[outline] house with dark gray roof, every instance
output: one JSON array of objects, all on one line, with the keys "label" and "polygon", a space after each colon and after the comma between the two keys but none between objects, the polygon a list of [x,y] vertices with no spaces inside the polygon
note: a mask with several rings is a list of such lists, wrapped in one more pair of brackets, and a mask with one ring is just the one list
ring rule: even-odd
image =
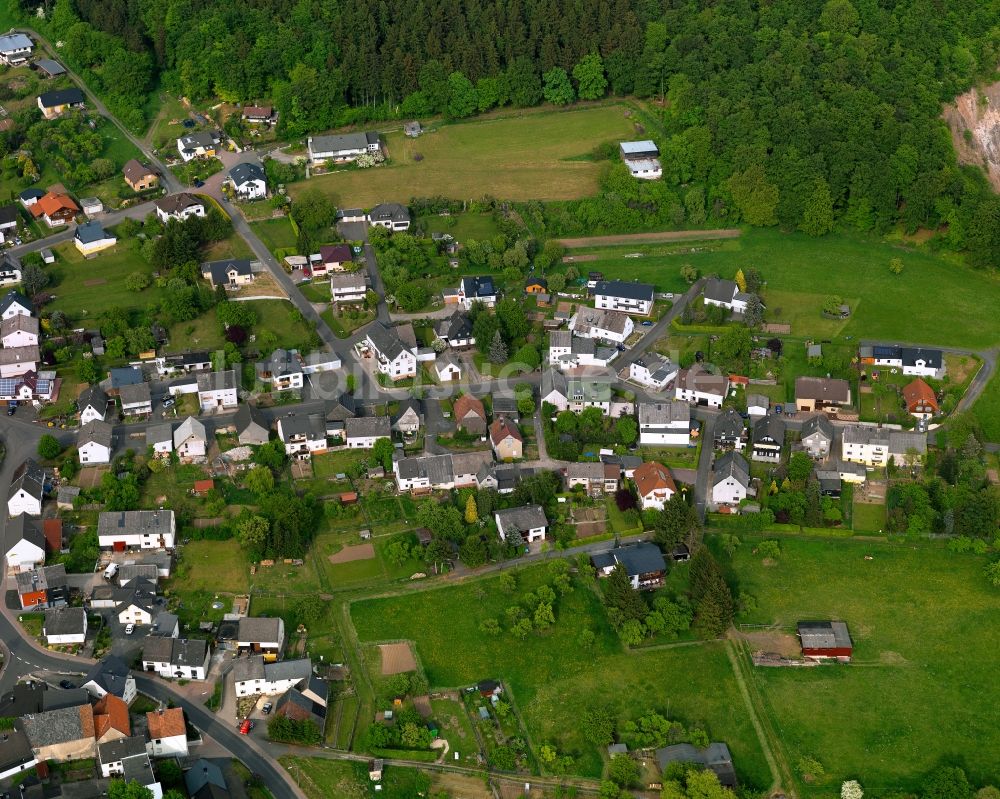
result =
[{"label": "house with dark gray roof", "polygon": [[48,645],[79,645],[85,642],[88,627],[86,610],[81,607],[53,607],[45,610],[42,632]]},{"label": "house with dark gray roof", "polygon": [[257,695],[276,695],[307,682],[313,675],[311,661],[307,658],[266,663],[262,655],[251,655],[235,660],[232,672],[237,697]]},{"label": "house with dark gray roof", "polygon": [[124,772],[124,761],[134,757],[147,758],[146,740],[144,735],[135,735],[98,744],[98,757],[101,767],[103,777],[110,777],[120,775]]},{"label": "house with dark gray roof", "polygon": [[656,760],[662,772],[672,763],[690,763],[707,769],[715,773],[721,785],[728,788],[735,788],[737,784],[736,776],[730,751],[725,743],[716,742],[703,749],[689,744],[678,744],[662,748],[656,750]]},{"label": "house with dark gray roof", "polygon": [[154,672],[169,679],[205,680],[209,669],[210,651],[207,641],[198,639],[183,639],[168,637],[149,637],[144,644],[142,654],[142,670],[149,672]]},{"label": "house with dark gray roof", "polygon": [[241,652],[280,654],[285,642],[284,621],[279,617],[272,618],[262,617],[243,617],[239,619],[237,633],[235,638],[237,650]]},{"label": "house with dark gray roof", "polygon": [[98,699],[109,693],[114,695],[123,700],[126,704],[130,704],[134,699],[137,693],[135,679],[131,674],[128,664],[117,655],[108,655],[92,667],[88,673],[82,686],[92,696]]},{"label": "house with dark gray roof", "polygon": [[540,505],[529,505],[496,511],[494,515],[499,536],[504,542],[512,537],[519,536],[528,544],[545,539],[548,521],[543,509]]},{"label": "house with dark gray roof", "polygon": [[5,780],[34,767],[38,762],[28,737],[23,730],[13,728],[4,732],[0,741],[0,780]]},{"label": "house with dark gray roof", "polygon": [[286,454],[293,457],[307,459],[313,454],[320,454],[327,451],[327,426],[323,415],[318,413],[311,414],[289,413],[278,419],[277,424],[278,437],[284,443]]},{"label": "house with dark gray roof", "polygon": [[191,799],[227,799],[230,795],[226,781],[221,769],[213,762],[203,758],[194,762],[188,770],[184,772],[185,787]]},{"label": "house with dark gray roof", "polygon": [[258,163],[245,162],[236,165],[229,170],[227,181],[238,198],[246,200],[261,199],[267,197],[267,190],[266,177],[263,169]]},{"label": "house with dark gray roof", "polygon": [[7,524],[7,541],[9,545],[5,553],[8,575],[33,570],[44,565],[45,559],[45,541],[44,534],[40,525],[23,513],[9,520]]},{"label": "house with dark gray roof", "polygon": [[391,438],[391,423],[388,416],[371,416],[369,417],[356,417],[345,420],[345,443],[350,448],[371,449],[379,438]]},{"label": "house with dark gray roof", "polygon": [[210,282],[213,288],[223,286],[228,289],[233,290],[253,282],[254,278],[250,259],[228,259],[219,261],[207,262],[202,265],[202,277]]},{"label": "house with dark gray roof", "polygon": [[203,199],[195,195],[185,192],[179,192],[154,200],[154,208],[159,220],[165,224],[172,220],[177,221],[184,221],[192,217],[203,218],[206,214],[205,203]]},{"label": "house with dark gray roof", "polygon": [[733,408],[729,407],[723,410],[716,419],[714,431],[714,444],[717,449],[734,449],[740,452],[744,450],[747,440],[746,428],[742,416]]},{"label": "house with dark gray roof", "polygon": [[310,163],[315,164],[322,164],[328,161],[341,162],[353,161],[362,155],[369,153],[374,154],[380,152],[380,138],[378,132],[369,131],[357,133],[309,136],[307,140],[307,147]]},{"label": "house with dark gray roof", "polygon": [[729,451],[716,460],[712,479],[711,500],[714,505],[720,506],[735,506],[748,497],[750,485],[750,471],[748,463],[740,453]]},{"label": "house with dark gray roof", "polygon": [[591,557],[591,562],[599,577],[607,577],[619,565],[624,568],[634,589],[639,590],[654,590],[662,587],[666,572],[666,562],[658,546],[649,542],[641,542],[594,553]]},{"label": "house with dark gray roof", "polygon": [[59,763],[96,757],[95,725],[92,705],[85,704],[35,713],[25,716],[22,721],[25,733],[30,741],[33,752],[39,761],[50,760]]},{"label": "house with dark gray roof", "polygon": [[786,424],[782,417],[769,414],[755,421],[753,427],[753,445],[751,459],[757,462],[776,463],[780,461],[785,438]]},{"label": "house with dark gray roof", "polygon": [[829,454],[834,438],[834,427],[825,415],[819,414],[809,418],[803,424],[800,434],[800,442],[804,450],[815,459],[825,458]]},{"label": "house with dark gray roof", "polygon": [[435,336],[452,348],[464,348],[475,345],[475,338],[472,331],[472,324],[467,315],[457,309],[453,314],[439,321],[435,327]]},{"label": "house with dark gray roof", "polygon": [[739,314],[744,313],[752,294],[741,291],[735,281],[721,279],[713,277],[706,280],[703,286],[702,295],[704,304],[725,308]]},{"label": "house with dark gray roof", "polygon": [[368,213],[368,221],[370,225],[383,227],[395,232],[408,230],[411,223],[411,216],[407,207],[398,203],[384,203],[376,206]]},{"label": "house with dark gray roof", "polygon": [[257,408],[249,403],[245,403],[239,407],[234,419],[238,440],[241,445],[263,445],[269,440],[269,428],[263,416]]},{"label": "house with dark gray roof", "polygon": [[389,328],[379,322],[369,325],[365,340],[355,345],[356,350],[362,358],[373,357],[378,371],[395,381],[415,377],[417,368],[417,354],[409,347],[404,344],[395,328]]},{"label": "house with dark gray roof", "polygon": [[27,514],[33,516],[40,516],[45,492],[46,472],[37,462],[29,458],[24,461],[13,473],[11,485],[8,490],[8,515],[12,517],[22,514]]},{"label": "house with dark gray roof", "polygon": [[615,281],[602,281],[597,282],[592,291],[595,299],[595,308],[619,311],[633,315],[648,316],[652,309],[654,298],[654,289],[652,285],[637,282]]}]

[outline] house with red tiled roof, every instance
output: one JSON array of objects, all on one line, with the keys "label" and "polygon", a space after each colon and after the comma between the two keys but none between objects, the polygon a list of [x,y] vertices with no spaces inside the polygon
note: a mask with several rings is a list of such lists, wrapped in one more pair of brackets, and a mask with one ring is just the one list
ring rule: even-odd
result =
[{"label": "house with red tiled roof", "polygon": [[146,713],[148,727],[149,741],[147,745],[147,751],[151,757],[188,756],[188,751],[184,711],[180,708],[169,708]]},{"label": "house with red tiled roof", "polygon": [[516,424],[505,417],[500,417],[493,422],[489,429],[491,442],[498,460],[515,460],[523,457],[523,437]]},{"label": "house with red tiled roof", "polygon": [[120,698],[109,692],[94,703],[94,733],[96,742],[100,744],[129,737],[131,733],[128,705]]},{"label": "house with red tiled roof", "polygon": [[910,414],[919,419],[929,419],[940,412],[936,395],[932,387],[921,378],[917,378],[903,388],[903,395],[906,406]]},{"label": "house with red tiled roof", "polygon": [[653,508],[662,510],[665,504],[677,490],[676,485],[668,468],[656,462],[645,462],[634,470],[633,476],[642,509],[648,509]]},{"label": "house with red tiled roof", "polygon": [[29,211],[35,219],[43,219],[49,227],[57,227],[73,221],[80,210],[79,206],[66,194],[50,191],[29,207]]},{"label": "house with red tiled roof", "polygon": [[457,427],[473,435],[484,435],[487,430],[486,415],[483,403],[470,394],[463,394],[454,401],[453,408],[453,414]]}]

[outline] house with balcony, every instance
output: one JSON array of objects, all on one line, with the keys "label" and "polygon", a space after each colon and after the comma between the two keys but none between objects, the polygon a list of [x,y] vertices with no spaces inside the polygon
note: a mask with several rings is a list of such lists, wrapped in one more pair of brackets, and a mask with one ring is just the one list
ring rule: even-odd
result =
[{"label": "house with balcony", "polygon": [[417,361],[416,353],[412,349],[405,345],[394,328],[389,328],[378,322],[370,326],[364,341],[356,345],[356,350],[361,357],[372,357],[379,372],[388,376],[391,380],[396,381],[416,377]]},{"label": "house with balcony", "polygon": [[595,308],[622,312],[630,315],[647,316],[651,313],[654,301],[654,289],[652,285],[635,282],[601,280],[596,283],[592,291],[595,299]]},{"label": "house with balcony", "polygon": [[678,446],[688,446],[690,442],[691,424],[691,408],[686,403],[675,401],[652,403],[639,403],[638,410],[640,444],[645,445]]},{"label": "house with balcony", "polygon": [[285,447],[286,455],[301,459],[308,459],[314,454],[321,454],[327,451],[326,423],[321,414],[306,414],[290,413],[279,418],[277,424],[278,435]]}]

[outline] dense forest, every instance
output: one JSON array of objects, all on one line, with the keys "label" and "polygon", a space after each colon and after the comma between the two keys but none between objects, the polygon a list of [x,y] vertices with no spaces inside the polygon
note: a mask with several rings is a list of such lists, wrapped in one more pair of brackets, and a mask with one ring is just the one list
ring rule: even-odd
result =
[{"label": "dense forest", "polygon": [[[660,0],[422,0],[398,4],[300,0],[55,0],[45,25],[65,43],[65,50],[135,123],[147,92],[157,83],[197,100],[215,96],[234,101],[272,100],[281,112],[282,134],[293,136],[355,122],[438,113],[457,118],[503,105],[530,106],[545,100],[559,104],[611,94],[632,94],[662,102],[660,138],[666,175],[660,194],[634,199],[611,184],[632,217],[692,224],[714,219],[801,228],[818,236],[839,220],[860,230],[881,230],[901,220],[907,228],[945,225],[947,245],[972,250],[977,263],[994,265],[1000,251],[1000,207],[975,170],[959,170],[941,114],[941,103],[996,71],[1000,46],[1000,0]],[[586,211],[573,208],[583,225],[593,224]],[[37,0],[21,0],[29,12]]]}]

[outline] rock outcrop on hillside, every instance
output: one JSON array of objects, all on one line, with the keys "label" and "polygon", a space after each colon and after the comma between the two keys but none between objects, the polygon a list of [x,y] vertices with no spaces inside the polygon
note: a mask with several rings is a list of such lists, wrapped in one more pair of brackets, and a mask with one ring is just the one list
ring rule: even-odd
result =
[{"label": "rock outcrop on hillside", "polygon": [[955,102],[945,107],[944,117],[950,128],[959,163],[972,164],[984,167],[994,188],[1000,192],[1000,82],[983,87],[976,87],[957,97]]}]

